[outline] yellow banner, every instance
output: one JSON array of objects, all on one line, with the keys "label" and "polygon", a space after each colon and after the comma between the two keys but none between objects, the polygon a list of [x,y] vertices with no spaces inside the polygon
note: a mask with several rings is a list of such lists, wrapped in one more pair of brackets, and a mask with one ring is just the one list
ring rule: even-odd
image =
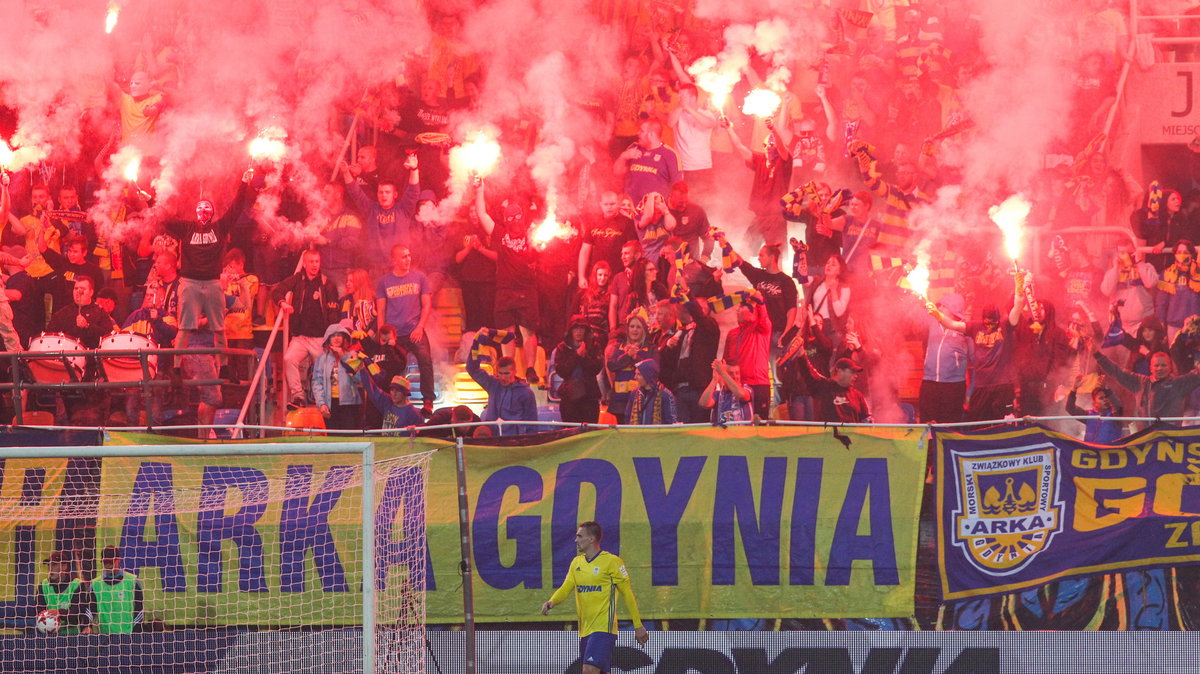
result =
[{"label": "yellow banner", "polygon": [[[834,617],[896,617],[912,615],[918,514],[925,462],[920,429],[833,432],[819,429],[739,427],[727,429],[624,430],[595,432],[533,447],[466,447],[475,581],[475,611],[479,621],[527,621],[540,619],[536,610],[562,581],[574,553],[574,533],[579,522],[596,519],[605,529],[603,548],[620,556],[629,570],[644,618]],[[456,490],[451,457],[438,455],[431,474],[428,517],[436,587],[428,596],[430,621],[461,620]]]},{"label": "yellow banner", "polygon": [[[741,427],[729,428],[597,431],[532,447],[466,447],[466,461],[476,620],[486,622],[542,620],[537,610],[561,582],[574,552],[574,533],[579,522],[596,519],[605,529],[602,547],[625,560],[644,617],[663,619],[767,617],[900,617],[912,614],[918,514],[925,467],[921,428],[857,430]],[[148,619],[205,624],[355,623],[362,608],[361,493],[353,455],[223,456],[219,457],[107,458],[103,463],[97,545],[122,545],[127,568],[139,574],[146,586]],[[381,606],[386,605],[424,557],[428,622],[462,622],[458,497],[453,446],[441,440],[377,439],[377,461],[436,448],[423,496],[418,483],[386,473],[376,481],[377,536]],[[416,550],[406,523],[422,502],[427,523],[427,551]],[[140,435],[114,435],[117,444],[175,443],[173,439]],[[25,471],[7,470],[2,484],[5,496],[20,488]],[[39,560],[53,549],[53,528],[33,542]],[[16,568],[0,566],[0,586],[16,584]]]}]

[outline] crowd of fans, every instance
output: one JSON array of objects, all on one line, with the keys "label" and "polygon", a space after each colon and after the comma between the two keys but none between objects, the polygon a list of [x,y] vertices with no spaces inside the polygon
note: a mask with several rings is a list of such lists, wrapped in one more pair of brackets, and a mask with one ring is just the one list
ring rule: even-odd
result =
[{"label": "crowd of fans", "polygon": [[[400,428],[438,420],[433,404],[459,361],[489,397],[481,419],[536,422],[544,388],[564,421],[658,424],[776,419],[858,422],[875,419],[949,422],[1054,413],[1167,416],[1200,411],[1200,375],[1188,374],[1200,349],[1200,192],[1196,184],[1144,185],[1107,161],[1098,143],[1128,36],[1123,15],[1102,0],[1078,7],[1079,75],[1055,94],[1073,100],[1069,130],[1049,154],[1062,158],[1039,172],[1028,227],[1039,234],[1015,274],[992,230],[965,237],[919,228],[915,216],[941,188],[963,182],[962,151],[976,132],[964,111],[963,85],[984,68],[975,16],[960,15],[953,2],[897,8],[893,22],[849,12],[836,17],[843,38],[813,64],[800,64],[776,111],[757,117],[714,107],[686,66],[718,47],[704,27],[639,24],[629,35],[619,80],[599,108],[577,111],[603,121],[608,136],[577,154],[557,203],[560,232],[540,237],[546,195],[477,177],[462,208],[446,209],[448,132],[453,114],[478,111],[474,94],[487,69],[461,53],[452,74],[431,67],[410,91],[388,83],[357,124],[356,152],[335,167],[320,196],[331,214],[316,237],[299,246],[265,237],[253,212],[267,185],[249,170],[220,218],[214,202],[201,199],[191,217],[114,238],[93,225],[86,210],[99,182],[94,170],[36,165],[3,178],[1,209],[5,302],[0,303],[0,333],[8,351],[30,348],[43,333],[58,333],[91,350],[115,329],[145,335],[158,345],[251,347],[278,311],[286,315],[289,335],[282,362],[289,408],[315,407],[329,428]],[[154,136],[158,118],[169,114],[175,63],[143,62],[111,96],[121,144]],[[463,344],[444,344],[433,297],[446,287],[460,290]],[[243,359],[205,356],[184,377],[245,382],[252,372]],[[918,243],[928,250],[929,303],[901,287]],[[905,392],[907,372],[921,369],[900,347],[904,338],[925,343],[919,390]],[[210,423],[224,396],[218,387],[199,387],[197,420]],[[142,411],[133,396],[125,409],[128,423],[161,423],[163,400]],[[733,100],[760,84],[769,66],[750,60]],[[1088,438],[1112,439],[1114,428],[1088,421]],[[129,209],[145,208],[145,194],[129,189]],[[411,360],[419,372],[419,399],[408,376]],[[448,19],[437,29],[452,34],[458,24]],[[454,421],[476,418],[459,408]]]}]

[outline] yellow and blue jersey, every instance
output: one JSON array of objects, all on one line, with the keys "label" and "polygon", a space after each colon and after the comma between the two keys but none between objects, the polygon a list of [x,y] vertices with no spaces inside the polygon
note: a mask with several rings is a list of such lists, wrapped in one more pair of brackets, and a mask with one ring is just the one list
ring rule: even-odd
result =
[{"label": "yellow and blue jersey", "polygon": [[579,633],[581,638],[595,632],[607,632],[615,634],[617,630],[616,596],[619,591],[624,598],[627,609],[635,626],[641,627],[641,619],[624,562],[618,557],[603,550],[590,559],[583,555],[576,556],[563,583],[549,601],[558,606],[574,589],[579,620]]}]

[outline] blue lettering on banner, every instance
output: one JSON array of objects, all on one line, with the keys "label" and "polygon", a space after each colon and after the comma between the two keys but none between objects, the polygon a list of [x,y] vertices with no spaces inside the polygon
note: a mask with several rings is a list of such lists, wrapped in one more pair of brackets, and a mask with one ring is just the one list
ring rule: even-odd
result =
[{"label": "blue lettering on banner", "polygon": [[507,538],[516,542],[516,554],[512,566],[505,566],[500,557],[499,526],[500,511],[505,493],[512,487],[518,488],[518,504],[536,503],[542,499],[543,487],[541,474],[532,468],[521,466],[510,466],[497,471],[488,477],[480,489],[475,514],[472,523],[473,552],[480,579],[498,589],[509,589],[524,584],[526,588],[535,589],[542,587],[541,530],[542,517],[535,515],[520,515],[508,517],[506,521]]},{"label": "blue lettering on banner", "polygon": [[779,585],[781,515],[787,464],[786,457],[768,457],[763,460],[760,503],[756,510],[754,500],[755,490],[751,484],[747,456],[721,456],[719,460],[713,518],[712,585],[734,585],[736,574],[735,520],[740,534],[752,583],[756,585]]},{"label": "blue lettering on banner", "polygon": [[815,580],[816,554],[816,535],[823,469],[823,459],[812,457],[800,457],[798,461],[796,473],[797,482],[793,500],[791,519],[791,547],[789,553],[789,584],[794,585],[813,585]]},{"label": "blue lettering on banner", "polygon": [[635,457],[633,461],[640,485],[650,528],[652,578],[651,583],[655,586],[678,586],[678,527],[697,485],[707,457],[681,457],[670,487],[666,487],[661,458]]},{"label": "blue lettering on banner", "polygon": [[[181,592],[186,590],[187,584],[181,552],[178,521],[174,505],[174,490],[173,467],[170,463],[145,461],[139,466],[122,525],[119,545],[123,556],[123,567],[140,576],[144,567],[157,567],[162,589],[167,592]],[[146,540],[147,515],[152,511],[154,518],[154,540]]]},{"label": "blue lettering on banner", "polygon": [[[17,525],[14,531],[13,540],[14,544],[10,554],[0,555],[1,563],[12,563],[15,572],[9,576],[16,579],[11,601],[0,601],[0,619],[8,621],[28,620],[32,617],[31,607],[35,605],[35,584],[42,567],[36,558],[37,527],[30,525]],[[42,501],[46,475],[45,468],[27,468],[24,472],[21,496],[22,505],[36,505]],[[4,461],[0,459],[0,483],[3,483]]]},{"label": "blue lettering on banner", "polygon": [[[425,519],[425,482],[423,470],[418,466],[396,466],[389,476],[376,510],[375,528],[376,552],[376,588],[380,591],[386,589],[388,570],[393,566],[403,565],[407,559],[416,559],[422,564],[426,591],[436,591],[436,585],[428,541],[422,534],[420,523]],[[401,531],[398,540],[393,534],[396,519],[402,512],[406,515],[401,520]],[[423,550],[413,550],[417,546],[422,546]]]},{"label": "blue lettering on banner", "polygon": [[288,465],[286,494],[300,494],[283,502],[279,532],[280,542],[280,589],[285,592],[302,592],[306,591],[305,576],[305,561],[308,549],[312,549],[315,567],[325,592],[348,592],[350,588],[335,543],[329,523],[329,514],[340,498],[355,469],[350,466],[334,466],[330,468],[319,491],[309,505],[313,469],[313,465]]},{"label": "blue lettering on banner", "polygon": [[[601,525],[603,532],[603,548],[615,555],[620,555],[620,532],[622,493],[622,482],[620,473],[612,463],[599,459],[579,459],[560,464],[557,471],[551,524],[552,574],[553,579],[564,578],[570,569],[570,563],[575,558],[574,535],[580,521],[586,519],[594,520]],[[579,511],[580,492],[584,483],[593,485],[596,492],[596,511],[593,517],[581,518]]]},{"label": "blue lettering on banner", "polygon": [[[254,468],[238,466],[205,466],[202,475],[199,512],[197,518],[198,568],[197,589],[201,592],[221,592],[223,579],[222,542],[228,539],[236,544],[239,563],[239,589],[244,592],[268,592],[265,575],[262,537],[255,525],[267,510],[268,481],[263,472]],[[243,496],[243,506],[233,514],[225,515],[228,491],[231,487],[239,489]]]},{"label": "blue lettering on banner", "polygon": [[[893,531],[892,527],[888,463],[884,458],[856,459],[835,529],[825,585],[848,585],[854,560],[867,560],[873,564],[875,586],[898,585],[899,580]],[[858,534],[862,510],[868,504],[870,533]]]}]

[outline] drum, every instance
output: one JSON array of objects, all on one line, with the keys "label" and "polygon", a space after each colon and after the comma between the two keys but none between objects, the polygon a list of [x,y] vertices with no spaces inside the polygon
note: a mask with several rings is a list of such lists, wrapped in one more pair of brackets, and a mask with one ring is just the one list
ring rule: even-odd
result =
[{"label": "drum", "polygon": [[[41,383],[63,383],[81,379],[86,365],[86,357],[81,356],[64,356],[57,358],[30,358],[27,362],[36,382]],[[70,336],[59,333],[44,333],[31,339],[28,351],[37,352],[85,352],[83,344]]]},{"label": "drum", "polygon": [[[104,351],[122,351],[152,349],[158,348],[154,341],[147,336],[135,333],[118,332],[102,337],[99,345],[100,355],[99,360],[106,379],[115,382],[143,381],[143,372],[139,357],[135,356],[105,356]],[[158,355],[146,355],[149,374],[151,380],[157,376]]]}]

